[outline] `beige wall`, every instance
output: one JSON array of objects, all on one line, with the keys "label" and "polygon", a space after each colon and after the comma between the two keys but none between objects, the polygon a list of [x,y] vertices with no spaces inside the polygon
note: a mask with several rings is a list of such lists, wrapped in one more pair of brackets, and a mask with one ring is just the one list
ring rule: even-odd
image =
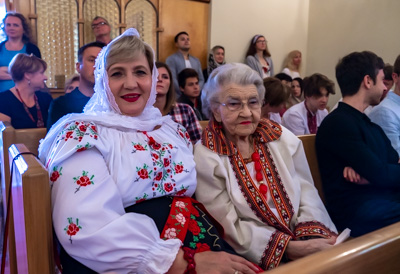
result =
[{"label": "beige wall", "polygon": [[[371,50],[383,58],[385,62],[393,63],[396,57],[400,52],[400,41],[398,37],[400,2],[399,0],[262,0],[212,0],[210,15],[211,22],[209,43],[211,47],[216,44],[222,44],[226,49],[226,58],[228,62],[242,62],[251,37],[257,33],[264,34],[268,41],[268,45],[272,55],[276,72],[280,71],[282,62],[287,53],[293,49],[299,49],[303,54],[303,66],[302,77],[319,71],[335,81],[334,68],[339,58],[353,51]],[[336,87],[336,95],[330,98],[328,106],[332,107],[341,96],[339,88]]]},{"label": "beige wall", "polygon": [[[307,75],[318,71],[326,75],[333,80],[335,80],[335,66],[340,58],[351,52],[367,50],[375,52],[378,55],[387,63],[393,64],[395,59],[400,52],[400,40],[398,36],[398,30],[400,26],[400,1],[396,0],[326,0],[310,0],[310,8],[308,46],[307,50],[308,54],[307,63]],[[332,107],[341,96],[339,87],[336,85],[336,95],[329,99],[329,105]]]},{"label": "beige wall", "polygon": [[216,0],[212,0],[210,13],[211,27],[210,32],[209,47],[219,44],[223,45],[226,50],[226,60],[229,62],[243,62],[251,38],[256,34],[261,34],[265,36],[268,42],[268,46],[271,53],[274,64],[275,73],[282,71],[282,63],[287,54],[293,49],[297,49],[303,52],[304,57],[306,57],[307,40],[308,32],[308,20],[309,0]]}]

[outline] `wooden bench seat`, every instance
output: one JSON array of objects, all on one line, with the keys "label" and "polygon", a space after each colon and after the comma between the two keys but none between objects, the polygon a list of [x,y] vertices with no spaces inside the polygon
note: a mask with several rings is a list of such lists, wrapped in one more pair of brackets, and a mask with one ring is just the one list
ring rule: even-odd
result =
[{"label": "wooden bench seat", "polygon": [[400,222],[394,224],[359,237],[338,245],[326,250],[319,252],[298,260],[282,265],[275,269],[264,273],[273,274],[295,273],[298,274],[326,274],[335,273],[346,274],[383,273],[388,274],[400,273]]}]

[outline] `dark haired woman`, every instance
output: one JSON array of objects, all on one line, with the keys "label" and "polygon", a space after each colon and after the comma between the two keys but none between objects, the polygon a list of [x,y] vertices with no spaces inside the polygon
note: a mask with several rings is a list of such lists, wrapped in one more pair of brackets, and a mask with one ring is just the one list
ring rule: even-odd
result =
[{"label": "dark haired woman", "polygon": [[267,46],[267,41],[265,37],[261,35],[255,35],[252,39],[249,46],[248,50],[246,54],[246,64],[259,73],[259,74],[263,79],[274,75],[274,69],[273,64],[270,53]]}]

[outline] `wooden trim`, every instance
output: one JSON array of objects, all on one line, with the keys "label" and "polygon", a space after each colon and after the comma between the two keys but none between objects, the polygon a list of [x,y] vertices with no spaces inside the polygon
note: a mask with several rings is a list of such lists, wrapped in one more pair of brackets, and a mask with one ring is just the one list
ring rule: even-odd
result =
[{"label": "wooden trim", "polygon": [[400,273],[400,222],[394,224],[332,247],[325,250],[281,266],[271,271],[262,272],[266,274],[284,274],[288,273],[305,274],[311,273],[315,274],[338,273],[343,274],[366,273]]}]

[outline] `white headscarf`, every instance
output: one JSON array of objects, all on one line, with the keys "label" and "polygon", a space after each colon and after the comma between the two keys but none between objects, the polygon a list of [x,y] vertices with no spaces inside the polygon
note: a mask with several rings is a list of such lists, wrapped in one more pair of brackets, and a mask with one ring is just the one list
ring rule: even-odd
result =
[{"label": "white headscarf", "polygon": [[101,51],[96,59],[95,66],[95,81],[94,94],[86,105],[83,113],[77,114],[75,113],[66,115],[58,121],[52,126],[45,139],[41,143],[39,150],[39,154],[42,162],[47,155],[51,146],[55,140],[58,134],[62,131],[66,124],[76,121],[82,121],[93,122],[99,125],[122,129],[148,131],[152,131],[157,125],[161,125],[171,117],[167,116],[163,117],[159,109],[153,106],[156,100],[156,90],[158,71],[155,64],[155,58],[153,58],[152,82],[150,95],[143,111],[139,116],[133,117],[122,114],[109,87],[108,80],[108,75],[106,69],[106,58],[110,48],[116,41],[125,36],[135,36],[139,38],[140,36],[136,29],[130,28],[112,41],[105,47]]}]

